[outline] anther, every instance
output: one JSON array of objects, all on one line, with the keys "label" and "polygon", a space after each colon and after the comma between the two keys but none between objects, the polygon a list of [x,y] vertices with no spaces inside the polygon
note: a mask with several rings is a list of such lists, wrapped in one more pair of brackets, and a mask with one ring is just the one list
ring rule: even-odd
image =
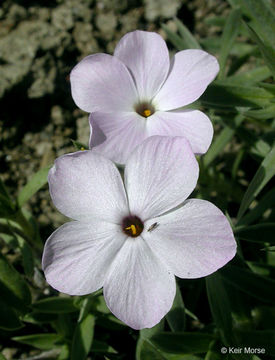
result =
[{"label": "anther", "polygon": [[134,238],[139,236],[142,232],[144,228],[144,225],[140,218],[136,216],[130,215],[122,219],[121,227],[122,225],[122,230],[126,235]]},{"label": "anther", "polygon": [[131,226],[125,228],[125,230],[131,230],[132,231],[132,235],[136,235],[137,231],[136,226],[132,224],[133,225],[129,225]]},{"label": "anther", "polygon": [[149,117],[151,114],[151,110],[149,109],[145,109],[143,112],[143,116],[145,117]]}]

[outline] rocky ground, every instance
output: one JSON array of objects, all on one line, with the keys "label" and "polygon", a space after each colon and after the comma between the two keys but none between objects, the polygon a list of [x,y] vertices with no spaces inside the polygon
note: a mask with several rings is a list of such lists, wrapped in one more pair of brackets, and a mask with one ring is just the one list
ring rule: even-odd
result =
[{"label": "rocky ground", "polygon": [[[172,29],[177,29],[173,17],[178,16],[198,38],[212,35],[204,20],[216,14],[226,14],[228,6],[225,0],[146,0],[142,1],[132,0],[48,0],[46,6],[44,1],[18,0],[5,0],[0,9],[0,103],[1,108],[0,131],[0,162],[1,176],[12,195],[16,195],[20,189],[38,169],[52,163],[57,156],[74,151],[71,139],[75,139],[87,145],[89,133],[87,114],[79,110],[73,102],[70,93],[69,74],[73,66],[86,55],[99,52],[112,53],[118,40],[127,32],[137,29],[157,31],[165,38],[165,34],[161,27],[161,23],[166,23]],[[64,221],[63,217],[53,209],[46,186],[37,195],[32,198],[28,205],[36,217],[45,236]],[[215,27],[211,26],[211,33],[216,31]]]}]

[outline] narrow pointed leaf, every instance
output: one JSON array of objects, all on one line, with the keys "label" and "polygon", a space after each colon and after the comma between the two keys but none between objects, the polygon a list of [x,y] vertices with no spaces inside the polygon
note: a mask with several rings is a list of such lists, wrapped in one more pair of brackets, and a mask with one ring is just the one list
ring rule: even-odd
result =
[{"label": "narrow pointed leaf", "polygon": [[274,62],[275,54],[275,44],[273,49],[269,43],[264,43],[251,26],[247,25],[251,38],[255,41],[259,48],[261,52],[266,64],[269,68],[275,79],[275,60]]},{"label": "narrow pointed leaf", "polygon": [[260,243],[268,242],[273,245],[275,245],[275,223],[261,223],[263,224],[250,225],[252,226],[238,228],[234,233],[239,239],[244,240],[252,241]]},{"label": "narrow pointed leaf", "polygon": [[175,21],[176,24],[179,32],[181,36],[183,42],[183,46],[187,49],[201,49],[201,46],[189,30],[180,20],[176,18]]},{"label": "narrow pointed leaf", "polygon": [[5,302],[0,299],[0,329],[9,330],[13,330],[21,328],[23,326],[16,313],[11,307],[10,304]]},{"label": "narrow pointed leaf", "polygon": [[26,283],[16,270],[10,265],[4,257],[0,253],[0,287],[1,299],[6,302],[11,306],[21,311],[26,311],[26,306],[30,304],[31,300],[31,295],[28,287]]},{"label": "narrow pointed leaf", "polygon": [[42,313],[48,313],[52,314],[59,313],[69,313],[78,311],[78,309],[74,304],[74,298],[52,297],[48,297],[50,298],[43,299],[36,302],[32,305],[33,309]]},{"label": "narrow pointed leaf", "polygon": [[219,78],[223,78],[225,74],[225,67],[228,56],[230,53],[232,47],[238,34],[240,25],[241,23],[241,12],[238,8],[233,10],[232,10],[227,19],[225,25],[222,36],[221,47],[219,58],[220,68]]},{"label": "narrow pointed leaf", "polygon": [[220,270],[223,279],[227,281],[232,285],[251,296],[256,298],[264,302],[273,303],[275,302],[275,281],[267,277],[262,276],[254,273],[250,270],[235,266],[229,265]]},{"label": "narrow pointed leaf", "polygon": [[275,172],[275,145],[263,161],[260,166],[252,180],[242,200],[239,211],[237,217],[238,221],[241,218],[250,205],[253,200],[260,192],[270,179],[274,176]]},{"label": "narrow pointed leaf", "polygon": [[177,34],[171,30],[170,29],[167,25],[163,24],[161,26],[162,28],[166,33],[169,41],[174,45],[177,50],[184,50],[185,48],[185,46],[183,41],[181,37]]},{"label": "narrow pointed leaf", "polygon": [[246,214],[238,221],[237,226],[246,225],[250,224],[258,219],[263,215],[266,210],[273,208],[275,201],[275,188],[273,188],[264,195],[259,201],[257,205]]},{"label": "narrow pointed leaf", "polygon": [[210,343],[214,338],[214,336],[210,334],[196,332],[196,333],[181,332],[173,333],[165,332],[161,332],[152,336],[151,341],[154,344],[161,350],[167,353],[180,354],[182,355],[187,354],[196,354],[205,352],[208,350]]},{"label": "narrow pointed leaf", "polygon": [[184,305],[179,286],[177,285],[176,295],[175,297],[172,308],[166,316],[166,318],[170,327],[173,332],[177,332],[184,331],[185,325],[185,309]]},{"label": "narrow pointed leaf", "polygon": [[251,22],[255,28],[256,32],[262,37],[264,41],[269,41],[273,48],[275,48],[275,12],[273,8],[269,3],[269,1],[265,0],[234,0],[234,3],[242,8],[243,13],[251,18]]},{"label": "narrow pointed leaf", "polygon": [[93,340],[94,332],[95,319],[93,315],[89,314],[79,323],[78,323],[74,333],[72,345],[71,356],[71,360],[85,360],[91,348]]},{"label": "narrow pointed leaf", "polygon": [[17,342],[29,345],[42,350],[49,350],[56,346],[56,342],[57,344],[61,339],[61,337],[54,333],[49,333],[45,334],[37,334],[22,336],[14,337],[11,339]]},{"label": "narrow pointed leaf", "polygon": [[239,339],[239,342],[241,346],[248,348],[256,349],[254,348],[260,349],[260,352],[256,353],[260,356],[262,355],[273,356],[275,355],[275,331],[273,330],[267,330],[253,331],[249,330],[245,331],[237,330],[236,332]]},{"label": "narrow pointed leaf", "polygon": [[47,179],[49,170],[51,167],[51,165],[39,170],[23,188],[20,192],[17,199],[17,203],[19,207],[19,208],[23,206],[39,189],[47,183]]},{"label": "narrow pointed leaf", "polygon": [[161,352],[155,345],[151,343],[150,339],[153,335],[158,333],[164,329],[164,322],[162,319],[162,321],[153,327],[154,328],[140,330],[139,334],[139,338],[137,343],[136,352],[136,359],[139,360],[152,360],[150,359],[159,360],[166,360],[166,358]]},{"label": "narrow pointed leaf", "polygon": [[261,66],[239,73],[223,79],[223,82],[234,85],[234,84],[239,85],[237,84],[250,85],[257,84],[257,83],[266,79],[271,75],[271,73],[270,69],[266,66]]},{"label": "narrow pointed leaf", "polygon": [[270,105],[270,101],[274,96],[268,91],[266,89],[255,86],[248,86],[228,84],[226,81],[216,80],[214,83],[210,84],[204,94],[201,96],[200,101],[203,104],[207,106],[211,106],[223,108],[238,107],[246,107],[265,106]]},{"label": "narrow pointed leaf", "polygon": [[206,278],[206,282],[207,294],[210,307],[212,315],[216,325],[219,330],[221,334],[222,339],[225,345],[229,345],[233,343],[233,338],[234,340],[232,329],[232,319],[231,312],[232,314],[230,303],[223,280],[219,272],[217,272],[207,277]]},{"label": "narrow pointed leaf", "polygon": [[214,160],[223,150],[226,145],[232,138],[234,136],[235,130],[242,122],[243,120],[243,116],[239,115],[234,118],[234,123],[231,127],[227,125],[215,139],[211,145],[208,151],[204,157],[203,158],[203,163],[205,167],[208,167]]},{"label": "narrow pointed leaf", "polygon": [[4,195],[0,193],[0,218],[8,218],[16,212],[16,209],[14,205],[9,198]]}]

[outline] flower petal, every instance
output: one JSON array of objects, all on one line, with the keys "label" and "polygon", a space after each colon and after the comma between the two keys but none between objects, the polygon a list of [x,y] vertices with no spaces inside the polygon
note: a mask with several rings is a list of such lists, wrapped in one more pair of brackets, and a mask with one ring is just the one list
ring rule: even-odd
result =
[{"label": "flower petal", "polygon": [[175,294],[175,278],[154,254],[141,237],[135,239],[129,238],[119,252],[112,264],[109,272],[104,282],[103,289],[105,300],[107,305],[114,315],[131,327],[135,329],[150,328],[157,324],[170,309],[172,305]]},{"label": "flower petal", "polygon": [[177,53],[172,62],[172,67],[167,79],[157,95],[156,96],[153,101],[157,109],[163,111],[175,109],[191,103],[198,99],[206,89],[210,82],[212,82],[216,76],[219,70],[219,65],[215,57],[201,50],[195,49],[191,50],[184,50]]},{"label": "flower petal", "polygon": [[73,219],[86,221],[96,217],[113,223],[120,223],[121,219],[128,213],[128,208],[126,196],[122,180],[118,170],[111,161],[91,151],[81,151],[62,156],[56,160],[52,169],[50,170],[48,178],[51,196],[55,205],[61,213]]},{"label": "flower petal", "polygon": [[61,292],[72,295],[81,295],[88,294],[97,290],[103,286],[103,282],[111,263],[119,250],[124,243],[127,237],[121,230],[118,225],[93,220],[89,224],[76,221],[69,222],[65,224],[58,229],[50,236],[45,245],[42,262],[42,266],[48,283],[54,288]]},{"label": "flower petal", "polygon": [[100,110],[108,112],[115,111],[131,111],[133,108],[137,100],[137,92],[132,78],[126,66],[116,57],[106,54],[95,54],[86,57],[74,67],[70,75],[71,86],[73,99],[78,106],[85,111],[89,112],[100,111]]},{"label": "flower petal", "polygon": [[152,136],[144,141],[141,145],[137,146],[126,162],[125,171],[125,185],[128,196],[129,205],[131,213],[139,217],[144,221],[152,217],[157,216],[175,207],[185,200],[195,188],[197,182],[199,170],[198,164],[190,146],[187,140],[182,137],[172,137]]},{"label": "flower petal", "polygon": [[95,151],[107,157],[117,163],[124,164],[132,151],[139,144],[147,137],[146,128],[146,119],[134,112],[124,112],[108,114],[108,113],[97,112],[91,114],[89,119],[91,128],[90,147]]},{"label": "flower petal", "polygon": [[181,111],[174,111],[164,112],[158,111],[149,118],[147,122],[147,131],[150,136],[155,135],[178,136],[183,136],[188,140],[194,153],[199,154],[204,154],[208,149],[211,143],[213,136],[213,127],[210,120],[203,112],[196,110],[185,110]]},{"label": "flower petal", "polygon": [[117,57],[128,67],[134,78],[141,100],[149,100],[157,93],[167,76],[169,69],[170,62],[168,49],[165,42],[159,34],[153,32],[139,31],[135,31],[129,33],[122,37],[116,47],[114,55]]},{"label": "flower petal", "polygon": [[[223,266],[234,257],[236,250],[236,244],[231,227],[225,215],[214,205],[207,201],[196,199],[191,199],[184,202],[182,207],[170,213],[160,217],[152,219],[145,224],[144,238],[152,249],[167,265],[173,271],[175,275],[181,278],[197,278],[209,275]],[[155,223],[157,223],[151,231],[147,230]]]}]

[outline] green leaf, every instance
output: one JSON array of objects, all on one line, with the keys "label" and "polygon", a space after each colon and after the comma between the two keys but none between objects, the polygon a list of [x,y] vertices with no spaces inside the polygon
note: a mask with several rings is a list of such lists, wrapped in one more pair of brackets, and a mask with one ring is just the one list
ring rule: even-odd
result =
[{"label": "green leaf", "polygon": [[[235,42],[232,47],[231,50],[231,54],[237,56],[240,58],[244,57],[245,59],[257,50],[255,45],[247,44],[248,43]],[[210,52],[217,53],[219,52],[222,44],[221,39],[221,37],[208,37],[200,39],[200,43],[203,47],[204,48]]]},{"label": "green leaf", "polygon": [[174,46],[177,50],[183,50],[185,49],[185,45],[184,42],[180,36],[172,31],[171,31],[169,27],[164,24],[161,25],[161,26],[163,30],[164,30],[167,35],[168,39]]},{"label": "green leaf", "polygon": [[0,194],[7,198],[9,198],[9,195],[3,182],[1,178],[0,179]]},{"label": "green leaf", "polygon": [[252,209],[238,221],[237,226],[247,225],[250,224],[260,218],[264,214],[266,210],[273,208],[275,201],[275,188],[273,188],[264,195],[259,201],[256,206]]},{"label": "green leaf", "polygon": [[71,139],[71,140],[73,144],[77,151],[78,150],[82,150],[80,151],[88,150],[87,146],[86,146],[82,143],[78,141]]},{"label": "green leaf", "polygon": [[220,16],[215,16],[207,17],[204,19],[204,23],[208,25],[215,26],[224,27],[226,21],[226,17],[224,16],[222,16],[218,15]]},{"label": "green leaf", "polygon": [[42,350],[49,350],[56,346],[56,345],[61,339],[62,338],[55,333],[48,333],[46,334],[37,334],[22,336],[13,337],[12,340],[16,341],[17,342],[29,345]]},{"label": "green leaf", "polygon": [[71,317],[71,316],[68,315],[68,313],[60,313],[62,314],[58,314],[56,319],[52,322],[51,321],[51,325],[57,333],[61,336],[66,339],[70,339],[73,337],[74,327],[74,323]]},{"label": "green leaf", "polygon": [[201,47],[197,40],[196,39],[189,30],[179,19],[175,18],[175,22],[182,39],[182,43],[185,49],[201,49]]},{"label": "green leaf", "polygon": [[143,340],[141,345],[140,348],[136,348],[138,349],[137,360],[167,360],[167,359],[164,354],[162,354],[160,350],[159,350],[152,344],[151,344],[150,340]]},{"label": "green leaf", "polygon": [[0,193],[0,218],[4,218],[8,217],[8,218],[16,212],[16,209],[14,205],[9,198]]},{"label": "green leaf", "polygon": [[273,49],[269,44],[264,43],[254,30],[252,27],[247,24],[248,29],[252,39],[256,42],[259,48],[266,63],[266,64],[275,78],[275,64],[274,60],[275,56],[275,45]]},{"label": "green leaf", "polygon": [[30,279],[33,275],[34,271],[34,259],[31,247],[28,244],[21,236],[17,235],[16,236],[20,250],[22,255],[23,265],[26,276],[30,277]]},{"label": "green leaf", "polygon": [[224,355],[221,354],[221,344],[214,340],[215,341],[212,341],[209,347],[209,349],[206,355],[204,360],[223,360],[224,356]]},{"label": "green leaf", "polygon": [[136,352],[136,359],[139,360],[166,360],[166,359],[162,353],[151,343],[150,338],[155,334],[156,334],[164,329],[164,322],[162,319],[162,321],[153,327],[154,328],[140,330],[139,334],[139,338],[137,343]]},{"label": "green leaf", "polygon": [[264,120],[271,119],[274,117],[275,109],[275,105],[272,104],[272,105],[265,107],[267,108],[256,110],[249,110],[244,112],[243,115],[257,120]]},{"label": "green leaf", "polygon": [[17,200],[18,207],[21,208],[38,190],[47,183],[47,181],[48,173],[52,165],[51,165],[39,170],[31,179],[22,189],[19,194]]},{"label": "green leaf", "polygon": [[235,287],[246,293],[251,296],[256,298],[264,302],[275,303],[275,281],[268,278],[254,273],[250,270],[235,266],[229,265],[220,270],[222,278]]},{"label": "green leaf", "polygon": [[235,84],[237,85],[241,84],[246,85],[253,85],[268,78],[271,74],[270,69],[266,66],[260,66],[231,76],[223,79],[223,82],[234,85]]},{"label": "green leaf", "polygon": [[99,341],[94,339],[92,344],[91,351],[91,352],[100,353],[109,353],[116,354],[117,352],[114,348],[110,346],[105,342]]},{"label": "green leaf", "polygon": [[176,295],[171,309],[166,316],[166,320],[167,320],[170,327],[173,332],[177,332],[184,331],[185,327],[185,309],[184,305],[179,286],[177,283],[176,291]]},{"label": "green leaf", "polygon": [[245,227],[237,228],[234,233],[239,239],[262,243],[267,242],[271,244],[275,245],[275,236],[274,238],[275,230],[275,223],[261,223],[263,224],[258,224],[247,227]]},{"label": "green leaf", "polygon": [[88,357],[87,356],[90,351],[92,344],[94,332],[95,319],[93,315],[89,314],[79,323],[78,323],[76,328],[74,334],[72,345],[71,356],[71,360],[84,360]]},{"label": "green leaf", "polygon": [[5,356],[1,353],[0,354],[0,360],[7,360]]},{"label": "green leaf", "polygon": [[210,343],[214,338],[212,334],[200,333],[196,332],[196,333],[181,332],[177,333],[161,332],[152,336],[150,340],[156,346],[162,351],[167,353],[180,354],[184,355],[185,354],[193,354],[202,353],[207,351]]},{"label": "green leaf", "polygon": [[235,9],[233,10],[232,10],[228,17],[226,21],[221,40],[221,48],[219,57],[220,69],[219,78],[223,78],[225,74],[225,67],[228,56],[231,50],[239,31],[239,29],[241,22],[241,12],[239,9]]},{"label": "green leaf", "polygon": [[204,94],[201,96],[200,101],[203,105],[216,107],[220,108],[241,107],[248,107],[263,106],[270,105],[270,101],[274,96],[268,91],[266,89],[254,86],[245,86],[230,84],[229,85],[227,81],[217,80],[215,82],[208,86]]},{"label": "green leaf", "polygon": [[220,155],[226,145],[232,138],[234,136],[235,130],[242,122],[244,118],[243,117],[242,115],[238,115],[234,118],[233,122],[234,121],[232,125],[231,126],[227,125],[215,139],[211,145],[208,151],[205,156],[202,157],[202,160],[204,167],[208,167],[213,161],[216,157]]},{"label": "green leaf", "polygon": [[219,272],[217,272],[205,278],[206,280],[207,294],[211,312],[217,327],[220,331],[223,342],[226,345],[234,344],[234,338],[232,330],[232,313],[230,303],[226,289],[222,278]]},{"label": "green leaf", "polygon": [[6,303],[0,299],[0,328],[6,330],[13,330],[21,328],[23,326],[16,313],[11,307],[8,303]]},{"label": "green leaf", "polygon": [[62,346],[61,349],[60,353],[57,359],[58,360],[68,360],[69,358],[70,353],[69,348],[70,347],[66,344]]},{"label": "green leaf", "polygon": [[258,84],[263,88],[264,88],[270,92],[271,94],[275,95],[275,84],[273,84],[265,82],[262,82]]},{"label": "green leaf", "polygon": [[1,299],[7,303],[11,306],[21,311],[25,311],[27,305],[31,304],[31,295],[28,287],[26,283],[16,270],[8,263],[4,257],[0,253],[0,287]]},{"label": "green leaf", "polygon": [[237,329],[236,334],[238,337],[240,346],[255,349],[255,348],[262,349],[261,352],[257,353],[257,355],[262,356],[260,355],[273,356],[275,355],[275,331],[273,330],[249,331],[242,331],[238,330]]},{"label": "green leaf", "polygon": [[237,6],[241,6],[243,12],[253,20],[249,23],[254,27],[256,32],[261,36],[264,41],[270,43],[273,48],[275,48],[275,15],[274,11],[272,7],[267,0],[234,0]]},{"label": "green leaf", "polygon": [[26,314],[22,317],[22,321],[31,323],[41,325],[41,323],[49,323],[57,320],[58,319],[58,315],[56,314],[42,313],[34,311]]},{"label": "green leaf", "polygon": [[241,218],[250,205],[253,200],[260,192],[270,179],[274,176],[275,172],[275,145],[263,161],[260,166],[252,180],[242,200],[239,211],[237,217],[238,221]]},{"label": "green leaf", "polygon": [[74,298],[52,297],[48,297],[50,298],[43,299],[36,302],[32,305],[33,309],[42,313],[51,313],[53,314],[58,313],[60,314],[65,313],[69,313],[78,311],[78,309],[74,304]]}]

